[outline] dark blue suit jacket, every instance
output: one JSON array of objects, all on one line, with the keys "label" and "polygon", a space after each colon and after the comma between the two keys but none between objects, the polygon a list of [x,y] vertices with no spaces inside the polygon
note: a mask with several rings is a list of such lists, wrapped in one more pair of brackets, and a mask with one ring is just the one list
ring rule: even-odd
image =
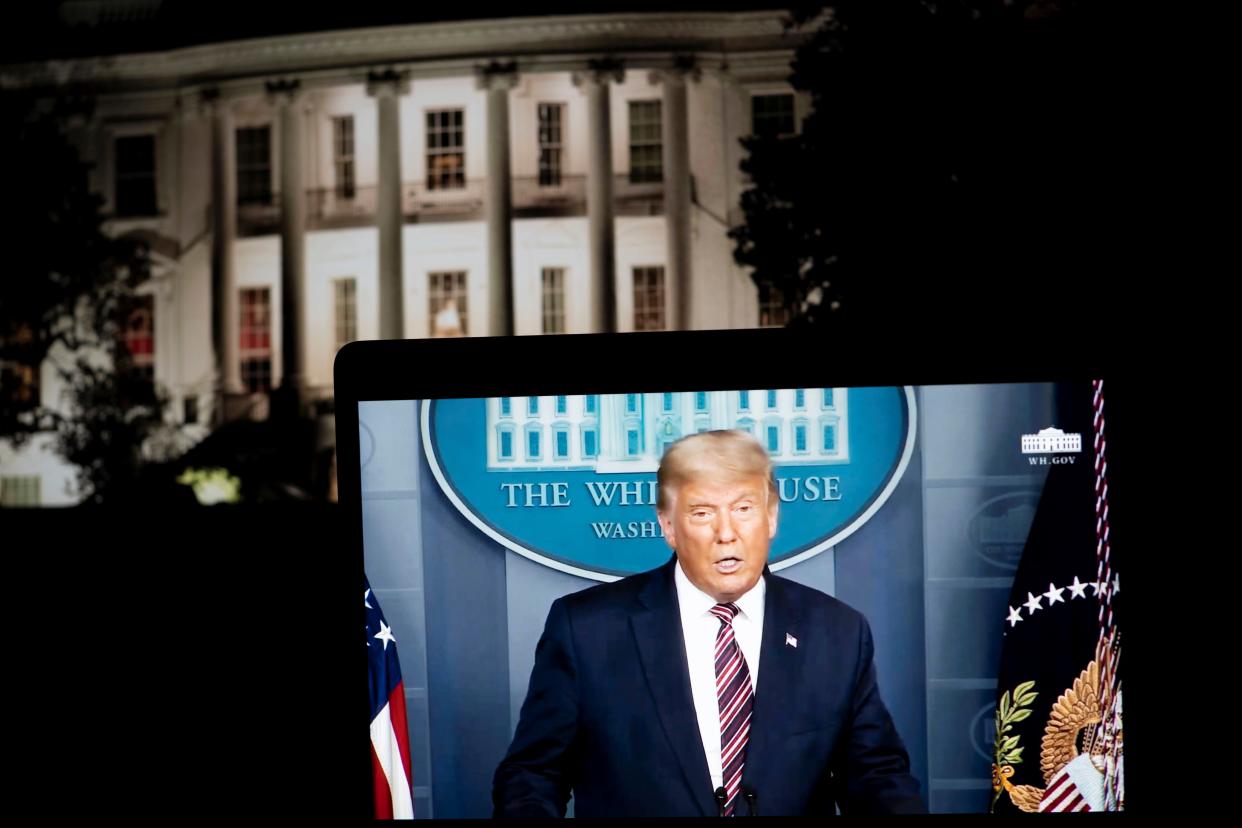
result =
[{"label": "dark blue suit jacket", "polygon": [[[674,559],[658,569],[559,598],[550,609],[513,742],[495,774],[493,796],[496,816],[563,817],[572,790],[578,817],[655,816],[716,816],[718,812],[694,709],[674,579]],[[906,752],[876,685],[871,632],[863,616],[837,599],[765,571],[766,593],[760,671],[742,784],[754,791],[759,815],[830,815],[838,802],[842,812],[925,812]],[[797,638],[797,647],[786,644],[786,633]]]}]

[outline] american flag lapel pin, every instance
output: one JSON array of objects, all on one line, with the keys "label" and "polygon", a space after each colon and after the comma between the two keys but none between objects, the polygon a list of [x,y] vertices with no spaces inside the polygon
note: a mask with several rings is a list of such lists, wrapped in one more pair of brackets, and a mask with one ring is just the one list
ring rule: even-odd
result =
[{"label": "american flag lapel pin", "polygon": [[790,647],[796,648],[798,643],[797,638],[790,633],[786,633],[785,640],[786,645]]}]

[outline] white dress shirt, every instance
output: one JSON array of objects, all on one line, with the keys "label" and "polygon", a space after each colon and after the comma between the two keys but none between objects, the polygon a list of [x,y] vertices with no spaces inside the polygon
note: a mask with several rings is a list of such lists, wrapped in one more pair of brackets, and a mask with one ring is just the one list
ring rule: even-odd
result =
[{"label": "white dress shirt", "polygon": [[[705,754],[714,790],[723,784],[720,721],[714,658],[717,635],[721,621],[709,612],[718,602],[690,582],[678,561],[675,567],[675,581],[687,658],[692,695]],[[757,690],[765,595],[765,580],[761,576],[756,585],[733,602],[740,608],[732,623],[735,639],[740,647],[750,674],[752,691]]]}]

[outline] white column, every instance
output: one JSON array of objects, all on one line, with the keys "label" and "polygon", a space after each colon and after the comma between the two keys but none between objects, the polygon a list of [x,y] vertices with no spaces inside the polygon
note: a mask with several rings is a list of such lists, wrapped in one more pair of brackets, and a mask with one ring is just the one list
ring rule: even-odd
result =
[{"label": "white column", "polygon": [[[233,254],[237,223],[236,160],[233,117],[227,101],[221,100],[218,91],[213,89],[203,93],[202,102],[210,112],[212,123],[211,169],[212,225],[211,269],[212,275],[212,337],[216,360],[218,391],[223,394],[241,394],[244,390],[241,380],[239,354],[239,299]],[[222,407],[217,410],[217,418],[223,415]]]},{"label": "white column", "polygon": [[488,123],[487,176],[485,205],[488,233],[489,291],[487,334],[494,336],[514,334],[515,325],[513,275],[509,105],[510,90],[516,85],[517,75],[514,65],[493,63],[486,68],[479,77],[479,87],[486,90]]},{"label": "white column", "polygon": [[302,151],[303,135],[299,80],[268,82],[268,92],[278,109],[280,125],[281,189],[281,239],[282,377],[280,389],[288,404],[300,411],[306,387],[305,362],[306,344],[305,269],[305,190],[303,182]]},{"label": "white column", "polygon": [[587,100],[590,155],[587,182],[587,196],[592,294],[590,317],[590,332],[616,332],[618,328],[616,306],[615,237],[609,82],[620,82],[625,78],[621,62],[614,60],[590,61],[587,71],[575,74],[574,83],[584,89]]},{"label": "white column", "polygon": [[404,339],[403,242],[403,187],[400,159],[400,129],[399,108],[400,96],[408,92],[409,86],[406,74],[389,70],[382,73],[370,73],[366,93],[376,98],[378,114],[378,178],[376,214],[379,239],[379,335],[381,339]]},{"label": "white column", "polygon": [[654,73],[652,80],[663,82],[662,127],[664,193],[664,208],[666,223],[666,264],[670,287],[669,298],[672,306],[668,315],[671,330],[688,330],[691,326],[690,313],[691,273],[690,250],[690,181],[686,78],[694,72],[692,60],[678,58],[673,68]]}]

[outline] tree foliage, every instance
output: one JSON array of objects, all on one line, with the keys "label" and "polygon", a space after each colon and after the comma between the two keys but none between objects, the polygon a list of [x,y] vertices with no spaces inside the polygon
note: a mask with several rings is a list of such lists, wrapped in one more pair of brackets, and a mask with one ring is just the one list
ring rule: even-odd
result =
[{"label": "tree foliage", "polygon": [[1088,287],[1100,245],[1098,209],[1110,199],[1111,145],[1109,77],[1103,12],[1071,0],[838,0],[830,4],[801,4],[790,19],[790,32],[804,36],[791,67],[790,84],[808,96],[812,107],[795,137],[746,137],[743,169],[753,184],[741,198],[745,223],[733,230],[735,261],[752,269],[756,283],[776,286],[799,325],[936,316],[960,321],[977,312],[1017,308],[1033,294],[1063,288],[1078,296]]},{"label": "tree foliage", "polygon": [[[57,453],[77,467],[80,493],[90,500],[107,500],[133,481],[143,463],[143,445],[161,426],[165,399],[145,371],[136,366],[121,334],[139,304],[135,290],[150,277],[149,253],[141,239],[106,233],[102,198],[90,188],[90,166],[83,161],[68,133],[90,115],[88,103],[63,97],[51,101],[8,90],[0,96],[0,145],[3,157],[11,159],[8,196],[0,201],[0,224],[9,239],[0,289],[0,435],[19,447],[37,433],[54,433]],[[39,379],[46,369],[59,378],[64,393],[55,398]]]}]

